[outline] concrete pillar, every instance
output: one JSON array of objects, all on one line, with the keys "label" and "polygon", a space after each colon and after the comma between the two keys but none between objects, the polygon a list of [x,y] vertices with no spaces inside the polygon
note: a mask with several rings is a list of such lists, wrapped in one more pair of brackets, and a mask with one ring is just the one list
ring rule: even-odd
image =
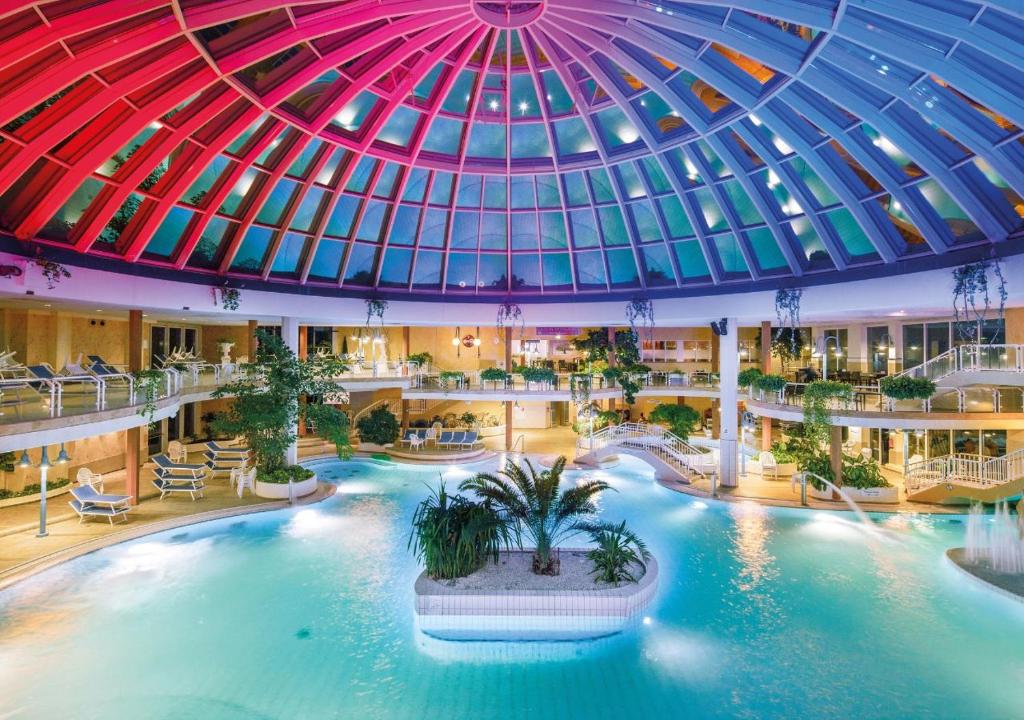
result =
[{"label": "concrete pillar", "polygon": [[256,331],[258,327],[258,321],[250,319],[248,322],[248,354],[249,362],[254,362],[257,348]]},{"label": "concrete pillar", "polygon": [[57,312],[56,319],[54,345],[55,346],[54,369],[61,370],[69,360],[73,361],[77,361],[77,356],[73,358],[70,356],[73,350],[72,345],[71,315],[67,313]]},{"label": "concrete pillar", "polygon": [[[765,374],[771,374],[771,321],[762,321],[761,326],[760,363],[760,369]],[[762,450],[770,450],[772,442],[772,419],[768,417],[761,417],[762,430],[761,443]]]},{"label": "concrete pillar", "polygon": [[720,393],[721,399],[720,412],[714,414],[720,419],[720,433],[719,437],[720,451],[720,485],[724,487],[736,487],[738,483],[738,439],[738,411],[737,400],[738,384],[737,377],[739,361],[738,352],[738,326],[735,318],[728,318],[727,323],[727,333],[719,338],[718,367],[720,375]]},{"label": "concrete pillar", "polygon": [[403,359],[407,360],[411,352],[411,328],[407,326],[402,327],[403,349]]},{"label": "concrete pillar", "polygon": [[610,326],[607,330],[608,335],[609,347],[607,363],[609,368],[615,367],[617,360],[615,349],[615,328]]},{"label": "concrete pillar", "polygon": [[[131,504],[138,504],[139,498],[139,473],[141,460],[142,427],[129,428],[125,434],[125,449],[126,493],[131,499]],[[128,333],[127,366],[130,373],[142,370],[142,349],[143,333],[142,310],[129,310]]]},{"label": "concrete pillar", "polygon": [[505,451],[511,451],[513,443],[513,401],[504,401],[505,417]]},{"label": "concrete pillar", "polygon": [[[505,451],[511,451],[513,442],[513,403],[510,401],[504,401],[505,417]],[[512,328],[507,326],[504,329],[504,360],[506,372],[511,372],[512,366]]]},{"label": "concrete pillar", "polygon": [[[300,327],[298,335],[298,349],[296,352],[297,356],[300,360],[304,360],[308,359],[308,327]],[[305,420],[300,416],[298,424],[298,436],[303,438],[306,434],[306,427]],[[303,400],[300,397],[300,402]]]},{"label": "concrete pillar", "polygon": [[[299,353],[300,345],[300,326],[297,318],[289,317],[283,317],[281,328],[283,341],[287,347],[297,354]],[[295,465],[298,461],[298,446],[297,441],[287,449],[286,454],[285,461],[287,465]]]},{"label": "concrete pillar", "polygon": [[[842,487],[842,426],[834,425],[830,427],[830,462],[834,477],[835,486]],[[840,499],[836,493],[832,494],[835,501]]]},{"label": "concrete pillar", "polygon": [[[712,438],[717,439],[721,438],[722,418],[720,411],[723,401],[718,399],[712,399]],[[712,368],[720,368],[721,343],[719,337],[712,332],[711,343],[711,362]],[[724,375],[721,380],[724,382]]]}]

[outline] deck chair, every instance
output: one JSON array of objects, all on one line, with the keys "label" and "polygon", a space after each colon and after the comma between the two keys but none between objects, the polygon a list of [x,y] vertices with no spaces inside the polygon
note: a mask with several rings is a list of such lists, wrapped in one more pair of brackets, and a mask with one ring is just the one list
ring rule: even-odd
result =
[{"label": "deck chair", "polygon": [[126,519],[127,514],[131,508],[129,495],[108,495],[100,494],[91,485],[83,485],[74,487],[70,491],[74,499],[68,503],[80,517],[80,524],[88,517],[106,517],[112,526],[115,518],[121,517]]},{"label": "deck chair", "polygon": [[170,460],[175,463],[187,463],[187,452],[184,446],[180,441],[174,440],[168,442],[167,455]]},{"label": "deck chair", "polygon": [[479,433],[476,431],[471,431],[466,433],[466,434],[460,445],[464,448],[472,449],[477,441]]},{"label": "deck chair", "polygon": [[188,493],[194,502],[197,495],[201,498],[205,489],[205,480],[210,468],[205,464],[174,463],[165,453],[152,456],[151,460],[157,466],[153,470],[155,477],[152,484],[161,492],[161,500],[170,494],[179,493]]}]

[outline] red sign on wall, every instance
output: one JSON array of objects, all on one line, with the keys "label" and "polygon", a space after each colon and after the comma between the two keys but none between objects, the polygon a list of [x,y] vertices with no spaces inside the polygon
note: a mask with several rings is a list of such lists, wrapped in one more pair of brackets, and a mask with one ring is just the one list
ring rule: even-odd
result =
[{"label": "red sign on wall", "polygon": [[581,328],[577,327],[538,327],[536,330],[536,335],[541,337],[548,336],[558,336],[569,337],[579,335],[581,332]]}]

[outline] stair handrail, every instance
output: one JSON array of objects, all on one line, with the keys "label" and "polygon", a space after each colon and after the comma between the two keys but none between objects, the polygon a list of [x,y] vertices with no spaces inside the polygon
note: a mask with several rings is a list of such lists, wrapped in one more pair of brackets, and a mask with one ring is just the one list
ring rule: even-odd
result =
[{"label": "stair handrail", "polygon": [[1004,484],[1024,476],[1024,447],[1006,455],[986,460],[983,456],[959,453],[933,458],[908,465],[905,473],[904,482],[909,493],[954,480],[989,486]]},{"label": "stair handrail", "polygon": [[[659,425],[631,422],[617,425],[610,425],[590,435],[582,435],[577,442],[577,449],[589,452],[610,445],[620,445],[628,447],[632,444],[658,457],[684,474],[705,475],[702,465],[696,458],[702,458],[706,454]],[[649,442],[652,438],[658,441],[653,443]]]},{"label": "stair handrail", "polygon": [[397,415],[401,412],[401,400],[394,398],[385,398],[374,401],[354,414],[351,421],[351,426],[354,427],[360,418],[364,417],[378,407],[385,406],[393,413]]}]

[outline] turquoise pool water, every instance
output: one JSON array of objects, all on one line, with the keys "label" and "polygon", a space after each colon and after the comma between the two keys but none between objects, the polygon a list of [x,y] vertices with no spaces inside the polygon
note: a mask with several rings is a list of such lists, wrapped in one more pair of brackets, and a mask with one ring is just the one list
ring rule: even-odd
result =
[{"label": "turquoise pool water", "polygon": [[[265,718],[610,718],[1020,718],[1024,712],[1024,606],[980,588],[945,563],[943,550],[964,541],[960,517],[880,517],[877,538],[852,522],[847,514],[764,508],[754,504],[705,503],[658,487],[645,465],[627,458],[620,467],[601,473],[618,491],[601,497],[605,518],[625,519],[645,537],[662,566],[661,583],[646,622],[608,640],[558,643],[452,643],[427,639],[414,628],[412,585],[419,570],[406,548],[408,519],[439,470],[389,467],[360,462],[320,464],[320,475],[339,482],[340,494],[318,505],[193,526],[111,548],[66,564],[0,595],[0,718],[258,719]],[[467,468],[442,470],[451,487],[471,470]]]}]

